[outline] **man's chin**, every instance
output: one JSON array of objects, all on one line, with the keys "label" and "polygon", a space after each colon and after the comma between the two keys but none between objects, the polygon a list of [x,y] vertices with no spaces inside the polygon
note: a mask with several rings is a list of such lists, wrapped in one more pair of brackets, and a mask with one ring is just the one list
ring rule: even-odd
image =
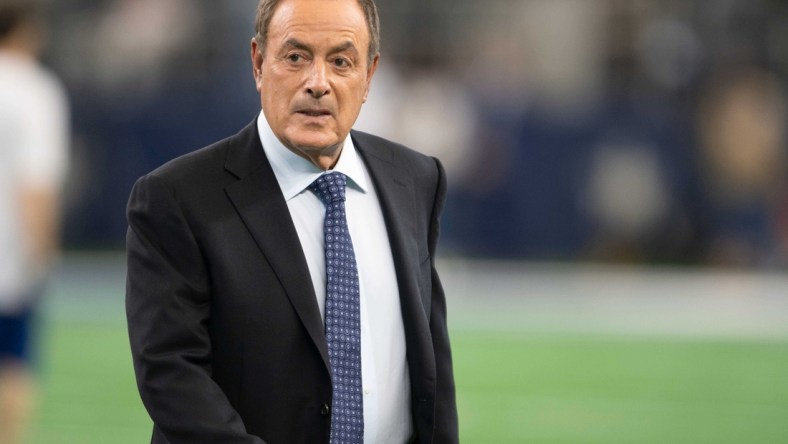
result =
[{"label": "man's chin", "polygon": [[301,133],[300,137],[281,140],[286,147],[296,154],[325,169],[334,164],[338,158],[345,138],[338,138],[336,135],[319,137],[304,137]]},{"label": "man's chin", "polygon": [[341,147],[343,140],[341,142],[335,139],[330,141],[314,140],[293,141],[293,147],[303,151],[316,152],[329,152]]},{"label": "man's chin", "polygon": [[288,138],[289,145],[300,150],[314,152],[331,151],[340,147],[343,143],[346,137],[340,137],[333,132],[329,134],[323,133],[317,133],[312,131],[302,130],[296,137]]}]

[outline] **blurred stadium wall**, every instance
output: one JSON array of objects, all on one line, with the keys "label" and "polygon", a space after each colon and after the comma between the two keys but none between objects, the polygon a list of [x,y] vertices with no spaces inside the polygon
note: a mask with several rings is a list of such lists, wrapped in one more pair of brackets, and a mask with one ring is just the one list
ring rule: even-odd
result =
[{"label": "blurred stadium wall", "polygon": [[[383,63],[358,126],[443,158],[451,178],[450,198],[444,222],[444,254],[472,257],[726,265],[778,268],[788,262],[788,208],[785,182],[786,118],[785,89],[788,60],[788,3],[768,0],[684,1],[636,0],[378,0],[383,20]],[[48,2],[50,19],[48,62],[65,80],[74,102],[75,162],[67,209],[66,244],[70,249],[122,248],[125,226],[124,207],[130,186],[137,177],[171,158],[235,132],[258,112],[247,56],[255,0],[60,0]]]}]

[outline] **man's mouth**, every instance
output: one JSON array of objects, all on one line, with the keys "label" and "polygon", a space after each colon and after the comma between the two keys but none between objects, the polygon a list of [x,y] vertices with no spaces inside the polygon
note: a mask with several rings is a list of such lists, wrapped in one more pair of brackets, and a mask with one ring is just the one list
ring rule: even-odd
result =
[{"label": "man's mouth", "polygon": [[312,117],[330,116],[331,114],[329,111],[325,110],[301,110],[297,113]]}]

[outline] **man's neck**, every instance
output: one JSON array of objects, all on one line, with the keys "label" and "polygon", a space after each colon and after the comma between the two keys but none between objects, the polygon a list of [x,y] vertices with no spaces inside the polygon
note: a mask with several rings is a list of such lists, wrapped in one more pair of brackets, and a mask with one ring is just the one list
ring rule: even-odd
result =
[{"label": "man's neck", "polygon": [[39,40],[31,29],[21,28],[8,35],[0,41],[0,51],[11,54],[21,58],[34,59],[38,57],[40,50]]}]

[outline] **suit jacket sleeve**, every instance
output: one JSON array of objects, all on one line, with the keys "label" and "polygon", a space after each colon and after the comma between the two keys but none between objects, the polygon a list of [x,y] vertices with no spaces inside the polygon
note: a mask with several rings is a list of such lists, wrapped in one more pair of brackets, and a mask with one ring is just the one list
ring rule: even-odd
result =
[{"label": "suit jacket sleeve", "polygon": [[156,426],[155,435],[164,435],[170,443],[264,444],[261,439],[248,434],[242,420],[221,389],[211,378],[211,340],[206,327],[210,319],[211,296],[209,278],[201,251],[190,229],[188,220],[179,206],[176,196],[164,180],[153,174],[140,179],[133,188],[127,210],[129,226],[127,237],[127,283],[126,306],[131,349],[138,386],[144,404]]},{"label": "suit jacket sleeve", "polygon": [[433,204],[433,208],[430,221],[429,242],[428,246],[431,259],[432,291],[431,300],[430,328],[432,336],[433,348],[435,355],[437,384],[436,393],[434,435],[433,442],[438,443],[459,443],[458,432],[458,422],[452,360],[447,325],[447,315],[445,294],[435,267],[435,256],[440,228],[439,221],[446,198],[446,179],[444,170],[440,162],[435,158],[438,174],[438,184]]}]

